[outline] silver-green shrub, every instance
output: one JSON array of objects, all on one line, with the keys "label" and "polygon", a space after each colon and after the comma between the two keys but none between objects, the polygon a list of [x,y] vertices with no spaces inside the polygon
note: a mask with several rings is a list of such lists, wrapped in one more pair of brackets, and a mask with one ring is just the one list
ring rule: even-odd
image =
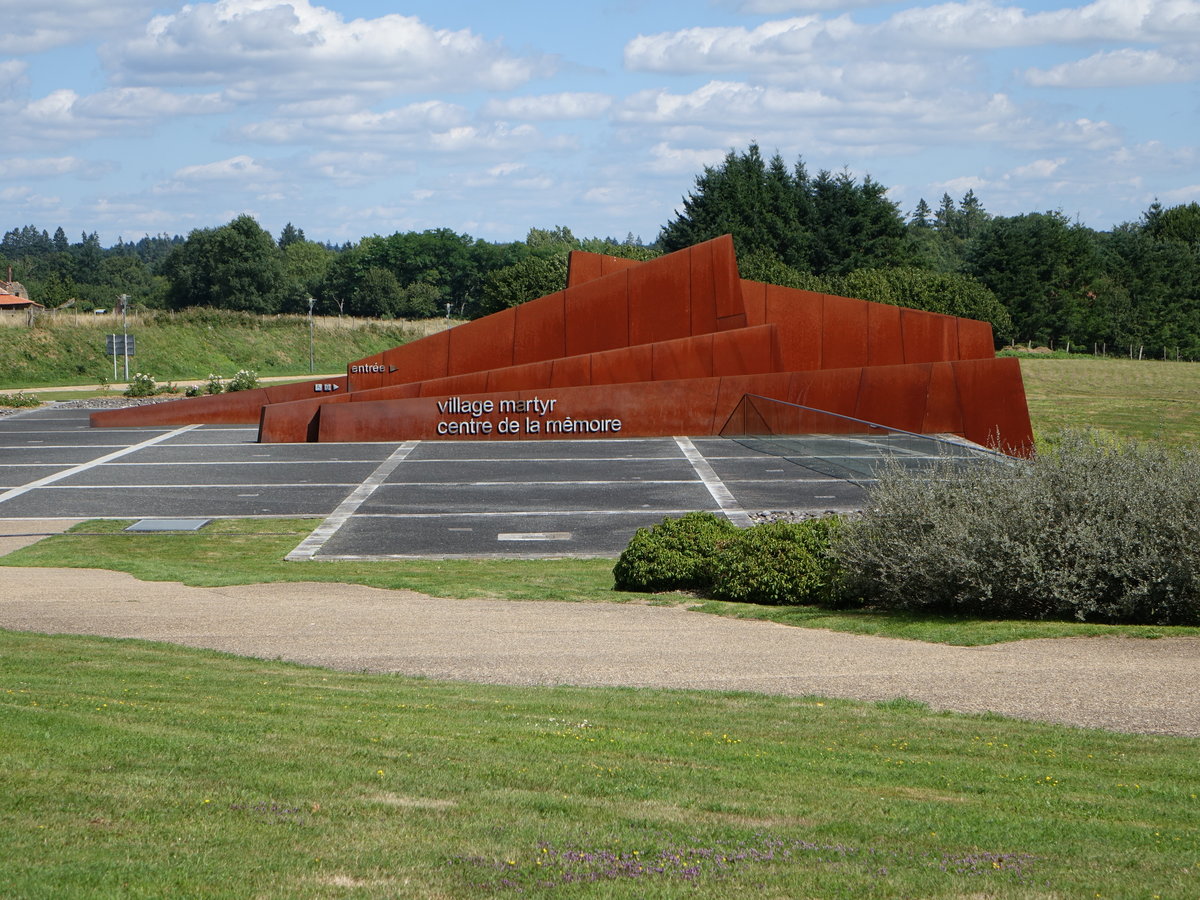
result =
[{"label": "silver-green shrub", "polygon": [[1154,446],[1101,441],[1087,434],[1066,432],[1053,448],[1030,461],[979,465],[965,471],[940,462],[926,471],[905,472],[897,466],[881,473],[864,514],[834,534],[834,552],[844,568],[851,596],[876,606],[947,611],[997,617],[1064,618],[1083,621],[1188,624],[1200,622],[1200,454]]}]

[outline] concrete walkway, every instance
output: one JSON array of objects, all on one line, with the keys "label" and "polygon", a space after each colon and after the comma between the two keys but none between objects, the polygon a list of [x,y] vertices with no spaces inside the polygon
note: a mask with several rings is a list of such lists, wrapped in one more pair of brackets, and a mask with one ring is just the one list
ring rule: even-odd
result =
[{"label": "concrete walkway", "polygon": [[[628,604],[443,600],[413,593],[337,584],[279,584],[210,588],[143,582],[121,573],[91,570],[0,567],[0,629],[147,639],[351,671],[387,672],[499,684],[634,686],[828,696],[872,700],[907,697],[941,710],[1000,713],[1012,717],[1131,732],[1200,736],[1200,638],[1145,639],[1125,638],[1042,639],[972,649],[720,618],[671,607]],[[30,535],[58,527],[62,522],[6,522],[2,529]]]}]

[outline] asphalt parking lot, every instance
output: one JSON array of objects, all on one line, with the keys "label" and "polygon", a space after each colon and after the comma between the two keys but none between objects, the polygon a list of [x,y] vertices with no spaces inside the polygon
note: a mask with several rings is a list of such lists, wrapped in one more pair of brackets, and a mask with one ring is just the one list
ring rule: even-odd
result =
[{"label": "asphalt parking lot", "polygon": [[847,469],[793,455],[766,453],[749,443],[714,437],[520,442],[469,441],[333,444],[257,444],[255,427],[201,426],[111,429],[89,428],[88,410],[48,407],[0,418],[0,519],[109,518],[321,517],[322,525],[290,555],[292,559],[334,558],[617,556],[637,528],[692,510],[711,510],[748,525],[750,514],[765,510],[844,511],[862,506],[864,478]]}]

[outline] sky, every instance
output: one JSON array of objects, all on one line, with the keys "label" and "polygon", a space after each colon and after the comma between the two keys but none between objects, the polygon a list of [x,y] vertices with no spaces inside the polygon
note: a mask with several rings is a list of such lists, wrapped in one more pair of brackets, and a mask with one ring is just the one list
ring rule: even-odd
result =
[{"label": "sky", "polygon": [[0,105],[5,129],[0,164],[0,227],[64,228],[72,242],[95,230],[104,244],[221,225],[246,212],[275,235],[290,221],[314,240],[344,242],[370,235],[441,227],[493,241],[522,240],[531,227],[567,226],[579,237],[635,235],[649,243],[674,215],[703,168],[756,141],[766,155],[881,182],[907,217],[922,197],[930,204],[971,191],[997,216],[1056,210],[1097,230],[1138,219],[1155,199],[1168,206],[1200,200],[1200,0],[1107,0],[1071,5],[1060,2],[805,0],[609,0],[473,2],[418,0],[223,0],[185,4],[124,0],[0,0],[6,38],[0,60]]}]

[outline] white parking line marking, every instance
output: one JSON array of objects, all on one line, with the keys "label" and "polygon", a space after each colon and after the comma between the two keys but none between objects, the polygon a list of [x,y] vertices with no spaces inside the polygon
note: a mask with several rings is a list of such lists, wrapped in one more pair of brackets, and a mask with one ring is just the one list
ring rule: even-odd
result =
[{"label": "white parking line marking", "polygon": [[199,427],[198,425],[188,425],[167,433],[160,434],[147,440],[57,473],[0,494],[0,504],[37,488],[49,485],[60,480],[93,468],[111,460],[130,454],[149,446],[163,442]]},{"label": "white parking line marking", "polygon": [[340,504],[334,512],[293,550],[285,558],[292,561],[310,560],[317,554],[327,541],[333,537],[357,510],[418,445],[420,441],[408,441],[403,443],[385,460]]},{"label": "white parking line marking", "polygon": [[519,532],[515,533],[499,533],[496,540],[502,542],[551,541],[569,541],[572,536],[572,532]]},{"label": "white parking line marking", "polygon": [[712,467],[687,436],[675,436],[674,440],[722,511],[731,522],[741,527],[749,527],[754,524],[750,517],[741,506],[715,472]]}]

